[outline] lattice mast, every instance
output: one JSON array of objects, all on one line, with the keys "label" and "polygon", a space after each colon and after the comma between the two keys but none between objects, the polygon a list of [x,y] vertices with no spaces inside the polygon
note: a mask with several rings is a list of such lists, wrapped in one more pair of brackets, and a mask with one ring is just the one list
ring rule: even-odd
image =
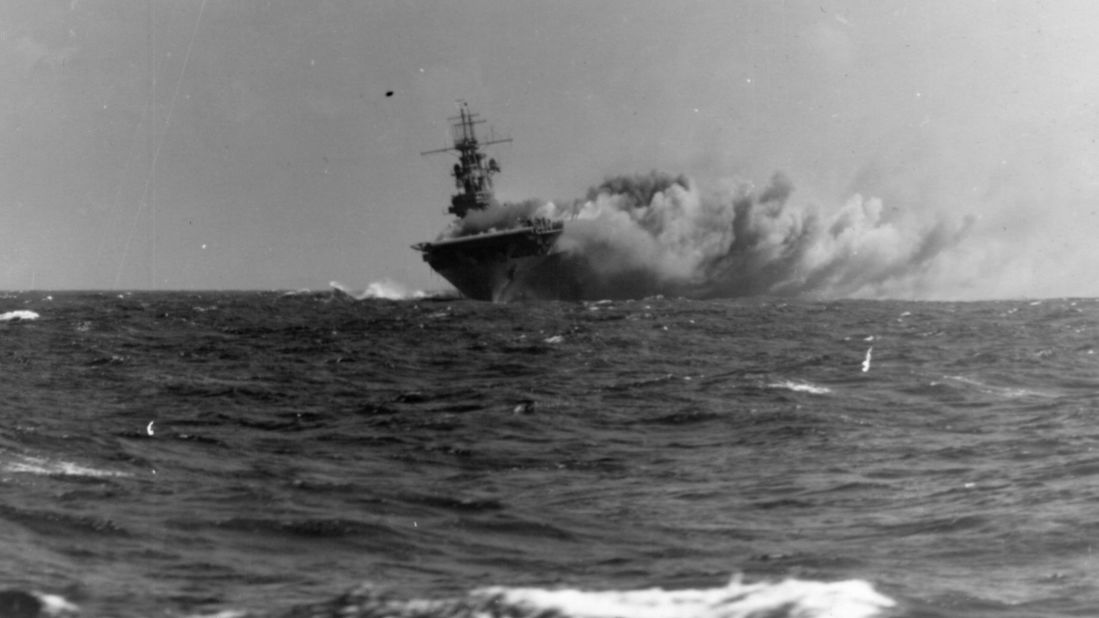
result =
[{"label": "lattice mast", "polygon": [[457,153],[459,160],[453,167],[452,174],[459,192],[452,196],[451,205],[448,212],[462,219],[470,210],[482,210],[489,206],[493,199],[493,176],[501,171],[495,159],[487,159],[481,148],[494,144],[513,141],[509,138],[493,139],[482,143],[478,141],[475,130],[475,125],[485,123],[475,113],[471,112],[467,102],[461,101],[459,117],[450,117],[453,142],[454,146],[420,153],[424,155],[446,152]]}]

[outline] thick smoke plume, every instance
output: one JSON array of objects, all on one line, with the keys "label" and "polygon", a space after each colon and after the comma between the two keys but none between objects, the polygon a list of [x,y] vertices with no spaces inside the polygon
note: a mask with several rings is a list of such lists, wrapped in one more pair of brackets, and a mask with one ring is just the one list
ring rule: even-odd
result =
[{"label": "thick smoke plume", "polygon": [[972,221],[941,218],[926,222],[913,214],[887,209],[879,199],[855,195],[829,214],[810,202],[794,202],[794,184],[779,172],[761,189],[744,182],[705,193],[692,179],[655,172],[645,175],[612,177],[590,190],[585,199],[562,205],[531,200],[516,204],[499,204],[457,222],[445,235],[458,236],[511,227],[526,218],[540,216],[567,222],[556,247],[567,254],[566,275],[582,282],[587,298],[634,298],[659,294],[700,298],[716,298],[761,295],[824,297],[921,297],[928,280],[941,266],[936,263],[964,237]]}]

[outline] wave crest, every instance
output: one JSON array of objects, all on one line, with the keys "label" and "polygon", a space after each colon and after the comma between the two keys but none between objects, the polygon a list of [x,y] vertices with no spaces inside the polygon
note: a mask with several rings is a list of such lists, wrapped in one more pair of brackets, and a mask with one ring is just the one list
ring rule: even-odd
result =
[{"label": "wave crest", "polygon": [[535,617],[552,615],[562,618],[667,618],[671,616],[683,618],[748,618],[764,616],[771,618],[873,618],[896,606],[896,602],[875,590],[871,584],[862,580],[823,582],[791,579],[776,583],[762,582],[746,584],[735,576],[727,586],[707,589],[666,590],[658,588],[628,591],[492,587],[473,590],[464,597],[449,599],[398,599],[388,592],[368,584],[352,590],[330,603],[309,607],[309,616],[355,618],[378,615],[462,618],[485,616]]}]

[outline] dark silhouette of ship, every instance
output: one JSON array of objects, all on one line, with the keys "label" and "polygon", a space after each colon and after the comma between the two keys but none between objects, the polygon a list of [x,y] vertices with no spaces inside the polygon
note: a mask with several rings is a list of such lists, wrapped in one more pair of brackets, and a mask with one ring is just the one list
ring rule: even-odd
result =
[{"label": "dark silhouette of ship", "polygon": [[[472,299],[498,302],[525,299],[570,299],[578,297],[577,286],[564,275],[564,254],[555,250],[555,245],[564,229],[564,222],[542,218],[520,220],[517,225],[501,230],[496,229],[416,244],[413,248],[421,252],[424,260],[464,296]],[[463,102],[458,116],[451,118],[453,146],[421,153],[425,155],[446,152],[458,154],[452,170],[458,192],[452,196],[448,212],[462,221],[470,214],[494,207],[493,176],[501,171],[495,159],[487,159],[481,148],[511,139],[492,139],[479,143],[474,126],[484,122]]]}]

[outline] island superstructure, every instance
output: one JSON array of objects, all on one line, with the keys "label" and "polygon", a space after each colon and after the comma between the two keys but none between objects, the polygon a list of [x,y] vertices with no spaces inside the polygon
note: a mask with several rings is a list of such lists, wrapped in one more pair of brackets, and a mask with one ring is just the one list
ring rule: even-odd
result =
[{"label": "island superstructure", "polygon": [[[503,229],[489,229],[480,233],[453,236],[414,245],[414,249],[421,252],[424,260],[464,296],[475,300],[500,301],[524,299],[564,299],[577,297],[576,285],[563,275],[561,267],[564,256],[555,246],[564,229],[564,223],[543,218],[522,219],[517,225]],[[495,159],[487,158],[481,148],[511,139],[491,139],[480,143],[474,127],[484,122],[463,102],[456,117],[451,118],[453,146],[421,153],[425,155],[448,152],[458,155],[451,172],[458,192],[453,195],[447,212],[462,220],[474,213],[498,206],[494,199],[493,178],[501,170]]]}]

